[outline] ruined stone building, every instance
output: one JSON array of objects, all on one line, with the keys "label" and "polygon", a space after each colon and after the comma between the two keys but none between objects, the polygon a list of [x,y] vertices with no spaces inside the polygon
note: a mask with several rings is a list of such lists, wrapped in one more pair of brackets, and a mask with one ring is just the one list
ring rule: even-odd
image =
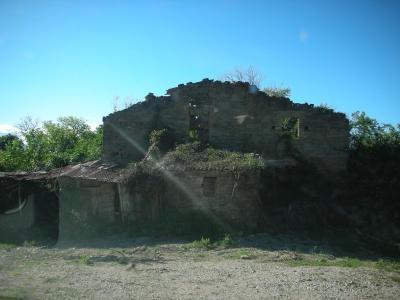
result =
[{"label": "ruined stone building", "polygon": [[[58,232],[61,239],[75,238],[86,231],[103,234],[113,227],[135,226],[156,221],[163,217],[200,211],[225,229],[255,230],[265,218],[265,203],[277,199],[283,203],[286,191],[278,192],[275,184],[269,184],[278,177],[289,178],[287,169],[294,168],[300,162],[314,166],[320,173],[333,174],[346,170],[349,124],[344,114],[306,104],[296,104],[285,98],[271,97],[246,83],[230,83],[205,79],[197,83],[188,83],[168,90],[164,96],[157,97],[150,93],[145,100],[121,111],[115,112],[104,118],[104,134],[102,160],[63,168],[52,174],[51,194],[56,196],[59,211]],[[156,162],[152,169],[138,172],[139,166],[148,151],[150,132],[159,129],[167,129],[171,146],[187,143],[196,140],[206,147],[251,154],[260,164],[261,168],[210,165],[190,168],[178,164],[166,167]],[[11,191],[8,195],[19,195],[19,201],[32,201],[24,207],[32,209],[30,225],[35,223],[34,206],[39,203],[37,190],[22,192]],[[18,178],[5,174],[3,181],[18,181],[19,190],[30,181],[28,177]],[[4,219],[4,215],[0,215],[0,225]]]},{"label": "ruined stone building", "polygon": [[[261,153],[265,159],[278,159],[296,154],[320,167],[335,171],[345,169],[349,139],[349,124],[344,114],[306,104],[296,104],[285,98],[270,97],[246,83],[232,83],[208,80],[206,79],[197,83],[190,83],[167,90],[166,95],[159,97],[149,94],[144,101],[124,110],[111,114],[104,118],[104,141],[103,160],[108,161],[128,162],[141,159],[147,149],[149,133],[156,128],[168,128],[172,130],[178,144],[187,142],[190,131],[196,129],[201,140],[216,148],[245,152]],[[282,138],[282,127],[292,125],[291,150],[287,144],[286,139]]]}]

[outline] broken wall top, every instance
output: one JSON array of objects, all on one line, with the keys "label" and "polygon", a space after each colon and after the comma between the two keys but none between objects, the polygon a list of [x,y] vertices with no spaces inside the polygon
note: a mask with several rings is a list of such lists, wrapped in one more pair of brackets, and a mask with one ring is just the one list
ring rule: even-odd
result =
[{"label": "broken wall top", "polygon": [[279,97],[271,96],[260,90],[255,86],[245,82],[214,81],[207,78],[195,83],[189,82],[185,84],[180,84],[176,87],[168,89],[165,95],[161,96],[155,96],[152,92],[146,96],[144,101],[141,101],[127,108],[110,114],[102,119],[105,121],[109,118],[118,118],[121,114],[142,111],[150,108],[155,105],[172,105],[172,101],[184,98],[187,102],[193,100],[200,104],[212,104],[213,101],[218,101],[218,96],[222,94],[233,95],[237,95],[233,100],[246,96],[247,100],[262,101],[275,108],[289,110],[298,110],[311,111],[334,117],[347,119],[344,113],[334,111],[333,109],[320,107],[305,103],[296,103],[285,97]]},{"label": "broken wall top", "polygon": [[[168,90],[166,95],[157,97],[152,94],[147,95],[145,101],[136,104],[124,110],[111,114],[103,119],[104,123],[103,160],[124,163],[142,160],[149,146],[149,135],[152,130],[166,128],[173,132],[176,144],[185,144],[195,137],[203,144],[208,144],[215,148],[248,153],[257,153],[268,159],[283,159],[297,155],[318,165],[325,166],[329,169],[344,169],[346,165],[349,140],[349,122],[345,115],[329,109],[316,107],[311,104],[297,104],[287,98],[270,96],[247,83],[241,82],[230,83],[205,79],[200,82],[183,84]],[[283,133],[284,123],[288,120],[295,121],[294,132],[290,140],[284,138]]]}]

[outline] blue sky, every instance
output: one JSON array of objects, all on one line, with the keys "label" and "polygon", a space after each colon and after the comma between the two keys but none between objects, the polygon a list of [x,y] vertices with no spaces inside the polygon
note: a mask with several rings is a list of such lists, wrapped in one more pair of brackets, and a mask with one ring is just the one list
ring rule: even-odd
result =
[{"label": "blue sky", "polygon": [[81,117],[93,124],[99,124],[104,116],[112,112],[114,99],[118,96],[121,109],[125,102],[141,100],[149,91],[161,96],[168,88],[190,81],[195,82],[207,77],[218,79],[234,68],[245,68],[251,65],[265,76],[262,86],[289,86],[292,90],[292,101],[318,104],[326,103],[338,110],[349,114],[357,110],[363,111],[382,122],[399,123],[400,100],[398,91],[400,84],[400,1],[377,0],[298,1],[108,1],[30,1],[0,0],[0,131],[5,132],[27,115],[44,120],[70,115]]}]

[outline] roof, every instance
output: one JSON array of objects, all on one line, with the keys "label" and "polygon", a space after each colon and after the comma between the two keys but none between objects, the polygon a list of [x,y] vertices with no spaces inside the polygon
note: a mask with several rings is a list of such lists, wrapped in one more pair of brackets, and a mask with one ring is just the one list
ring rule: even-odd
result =
[{"label": "roof", "polygon": [[82,179],[95,180],[105,182],[117,182],[121,180],[127,176],[126,169],[119,168],[117,164],[108,163],[98,160],[93,161],[71,166],[66,170],[59,175],[62,177],[80,178]]},{"label": "roof", "polygon": [[10,178],[19,181],[29,181],[55,179],[59,177],[66,177],[87,179],[108,182],[117,182],[126,177],[127,170],[119,168],[116,164],[105,163],[99,160],[93,161],[75,165],[71,165],[47,171],[27,172],[0,172],[0,178]]}]

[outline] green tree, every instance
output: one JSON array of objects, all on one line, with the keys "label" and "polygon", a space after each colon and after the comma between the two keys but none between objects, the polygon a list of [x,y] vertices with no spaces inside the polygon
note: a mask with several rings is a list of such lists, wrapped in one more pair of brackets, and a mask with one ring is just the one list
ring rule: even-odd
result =
[{"label": "green tree", "polygon": [[386,207],[391,209],[391,213],[400,213],[400,168],[398,167],[400,164],[400,125],[395,126],[387,124],[381,124],[376,120],[368,116],[363,112],[357,112],[352,114],[352,118],[350,123],[351,129],[350,157],[349,162],[349,170],[352,181],[351,185],[353,190],[358,194],[353,197],[362,200],[371,208],[379,209],[381,207]]},{"label": "green tree", "polygon": [[0,136],[0,150],[4,150],[5,149],[7,145],[11,144],[13,141],[18,139],[18,136],[12,134],[8,134],[6,135]]},{"label": "green tree", "polygon": [[29,117],[23,120],[19,125],[20,133],[22,139],[15,140],[10,143],[2,150],[0,150],[0,170],[6,171],[23,170],[31,171],[61,167],[67,165],[92,160],[99,159],[101,154],[102,140],[103,131],[101,125],[93,133],[88,125],[83,119],[72,117],[61,117],[56,122],[49,121],[43,122],[40,127],[38,122]]},{"label": "green tree", "polygon": [[12,141],[5,145],[3,149],[0,149],[0,171],[12,171],[25,169],[26,162],[26,158],[23,141],[17,137],[10,140]]}]

